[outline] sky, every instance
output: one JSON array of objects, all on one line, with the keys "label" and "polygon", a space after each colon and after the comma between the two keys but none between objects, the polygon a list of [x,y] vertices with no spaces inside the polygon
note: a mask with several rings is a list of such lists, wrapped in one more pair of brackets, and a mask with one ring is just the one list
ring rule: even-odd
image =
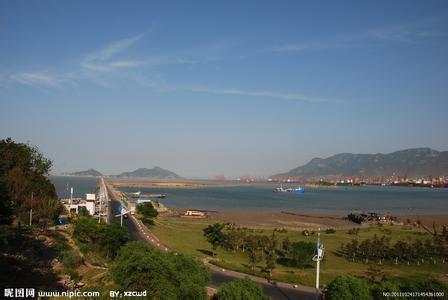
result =
[{"label": "sky", "polygon": [[326,157],[339,153],[387,153],[407,148],[428,147],[442,151],[448,150],[448,1],[97,1],[0,1],[0,138],[8,137],[35,145],[52,160],[54,173],[94,168],[106,174],[114,174],[142,167],[160,166],[190,178],[212,178],[216,175],[232,176],[267,176],[292,169],[316,157]]}]

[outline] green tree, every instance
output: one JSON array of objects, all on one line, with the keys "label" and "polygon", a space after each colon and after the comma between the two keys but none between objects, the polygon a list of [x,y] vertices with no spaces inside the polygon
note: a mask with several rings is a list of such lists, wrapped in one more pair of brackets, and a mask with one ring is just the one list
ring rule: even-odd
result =
[{"label": "green tree", "polygon": [[361,279],[350,276],[340,276],[333,279],[328,286],[325,299],[332,300],[368,300],[372,299],[372,295],[370,294],[370,290],[367,282]]},{"label": "green tree", "polygon": [[42,153],[35,147],[27,144],[17,143],[8,138],[0,141],[0,222],[7,224],[11,223],[12,219],[15,217],[19,219],[19,226],[21,216],[24,218],[29,215],[30,209],[33,209],[33,220],[42,220],[48,222],[54,222],[62,210],[62,206],[58,200],[55,189],[47,177],[52,164],[50,160],[44,157]]},{"label": "green tree", "polygon": [[276,265],[277,257],[278,240],[274,233],[273,233],[268,242],[265,248],[266,255],[265,259],[266,263],[266,269],[270,279],[272,276],[272,272],[274,269]]},{"label": "green tree", "polygon": [[111,268],[111,276],[115,283],[123,290],[147,291],[149,299],[207,299],[205,288],[211,278],[205,267],[195,261],[191,258],[181,255],[175,255],[168,253],[163,253],[156,249],[141,241],[131,242],[120,249]]},{"label": "green tree", "polygon": [[103,224],[100,229],[98,233],[98,238],[97,242],[100,250],[104,256],[111,259],[115,257],[119,249],[129,240],[128,231],[124,228],[118,224],[114,223],[112,224]]},{"label": "green tree", "polygon": [[311,264],[312,263],[312,259],[315,254],[316,247],[314,243],[301,241],[292,244],[292,251],[290,255],[289,264],[289,265],[297,267],[302,266],[300,267],[305,267]]},{"label": "green tree", "polygon": [[233,280],[229,282],[224,283],[220,286],[217,292],[213,297],[213,300],[260,300],[266,300],[271,299],[264,294],[261,286],[255,283],[247,278],[243,279]]},{"label": "green tree", "polygon": [[154,218],[158,216],[158,213],[151,202],[144,202],[146,203],[139,204],[137,207],[137,213],[141,214],[144,217],[150,219]]},{"label": "green tree", "polygon": [[259,236],[254,235],[248,235],[245,240],[245,244],[246,252],[249,258],[249,264],[251,268],[251,270],[254,270],[257,264],[257,263],[261,261]]},{"label": "green tree", "polygon": [[74,222],[73,237],[82,244],[91,246],[89,248],[99,253],[105,257],[111,259],[115,257],[118,250],[129,240],[128,231],[116,223],[108,224],[99,224],[91,217],[80,217]]},{"label": "green tree", "polygon": [[226,240],[226,237],[223,231],[225,224],[219,223],[215,223],[203,229],[203,234],[206,238],[208,242],[212,245],[213,252],[213,256],[217,255],[216,254],[216,250],[218,246],[223,246]]}]

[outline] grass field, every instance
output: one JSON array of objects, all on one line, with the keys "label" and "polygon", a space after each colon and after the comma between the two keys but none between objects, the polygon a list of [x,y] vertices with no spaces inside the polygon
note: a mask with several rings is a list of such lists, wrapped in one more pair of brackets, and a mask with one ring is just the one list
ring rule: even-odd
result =
[{"label": "grass field", "polygon": [[[321,284],[326,284],[338,275],[358,275],[363,276],[369,268],[369,264],[348,261],[336,253],[342,243],[346,243],[355,238],[361,240],[372,237],[375,233],[379,236],[385,235],[391,238],[392,242],[399,239],[410,240],[431,238],[429,234],[422,229],[412,227],[384,225],[384,226],[373,225],[360,230],[357,236],[348,234],[346,230],[338,230],[332,234],[321,233],[321,240],[325,247],[325,259],[321,264]],[[210,257],[211,246],[203,236],[202,229],[215,221],[200,219],[181,220],[157,220],[155,225],[151,229],[161,242],[174,251],[198,258]],[[417,266],[416,264],[410,265],[403,264],[395,265],[387,262],[379,265],[387,276],[400,276],[418,273],[430,273],[440,277],[448,273],[448,264],[436,264],[428,263]],[[288,267],[277,264],[273,272],[273,279],[279,281],[304,284],[310,286],[314,285],[315,275],[315,267],[302,269]],[[261,264],[253,273],[248,266],[248,259],[246,255],[241,253],[234,253],[218,248],[217,255],[217,264],[225,268],[265,277],[265,273],[261,272]],[[316,242],[316,236],[312,235],[307,237],[296,231],[289,231],[285,233],[275,232],[280,241],[287,237],[293,242],[298,241]],[[255,233],[272,235],[272,230],[264,230],[260,232]]]}]

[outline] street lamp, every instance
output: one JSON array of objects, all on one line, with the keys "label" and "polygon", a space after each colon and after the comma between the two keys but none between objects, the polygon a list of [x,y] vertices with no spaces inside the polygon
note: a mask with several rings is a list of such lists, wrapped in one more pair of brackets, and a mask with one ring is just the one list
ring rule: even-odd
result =
[{"label": "street lamp", "polygon": [[120,209],[118,209],[120,213],[120,214],[114,216],[116,217],[120,217],[120,223],[122,227],[123,225],[123,217],[124,215],[128,215],[129,213],[129,211],[126,211],[124,207],[121,204],[119,208]]},{"label": "street lamp", "polygon": [[324,249],[323,244],[320,243],[320,227],[318,230],[317,238],[316,251],[317,249],[316,254],[313,258],[314,261],[316,261],[316,299],[319,299],[319,278],[320,266],[320,262],[323,258],[324,254]]}]

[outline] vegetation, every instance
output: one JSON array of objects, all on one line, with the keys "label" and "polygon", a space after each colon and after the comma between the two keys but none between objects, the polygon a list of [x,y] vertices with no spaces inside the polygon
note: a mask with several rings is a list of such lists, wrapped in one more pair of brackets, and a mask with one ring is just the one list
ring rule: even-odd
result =
[{"label": "vegetation", "polygon": [[19,226],[21,220],[28,222],[30,209],[33,209],[33,222],[37,221],[43,225],[51,224],[55,222],[62,210],[62,206],[58,200],[55,189],[47,177],[51,168],[52,162],[43,156],[43,155],[37,148],[27,144],[17,143],[8,138],[4,140],[0,140],[0,224],[11,224],[14,218],[18,219]]},{"label": "vegetation", "polygon": [[[80,245],[81,252],[90,249],[112,260],[116,255],[120,247],[124,245],[129,239],[127,230],[117,224],[100,224],[90,217],[79,217],[74,223],[73,236]],[[87,247],[82,245],[90,245]]]},{"label": "vegetation", "polygon": [[350,276],[340,276],[333,280],[328,286],[326,294],[326,299],[331,300],[368,300],[373,298],[370,291],[368,284],[365,280],[357,278]]},{"label": "vegetation", "polygon": [[143,222],[147,224],[152,225],[154,224],[153,219],[157,217],[158,213],[156,209],[154,208],[153,204],[149,202],[144,202],[146,203],[139,204],[137,207],[137,212],[141,217],[143,220]]},{"label": "vegetation", "polygon": [[[290,248],[286,251],[282,253],[282,258],[281,262],[288,266],[295,267],[312,267],[312,263],[313,263],[312,259],[315,254],[316,250],[316,246],[313,242],[309,242],[300,241],[290,244]],[[288,242],[283,241],[283,249],[286,250]],[[290,240],[285,240],[288,241]]]},{"label": "vegetation", "polygon": [[435,236],[431,239],[421,240],[423,239],[415,239],[414,241],[398,240],[392,244],[390,238],[385,236],[378,237],[376,234],[371,239],[366,239],[360,242],[354,238],[350,243],[341,245],[340,252],[345,258],[354,261],[361,260],[367,263],[373,261],[381,264],[385,261],[390,261],[395,264],[404,263],[409,264],[413,263],[419,265],[426,263],[435,264],[438,262],[445,263],[448,257],[448,235],[444,233],[443,235]]},{"label": "vegetation", "polygon": [[204,235],[209,243],[212,245],[213,252],[213,256],[215,256],[216,252],[216,248],[223,245],[226,240],[226,239],[222,231],[226,225],[218,223],[214,224],[210,225],[204,229],[203,228]]},{"label": "vegetation", "polygon": [[216,294],[214,295],[213,300],[232,300],[249,299],[266,300],[270,298],[265,295],[261,286],[255,283],[247,278],[243,279],[235,280],[222,284],[219,288]]},{"label": "vegetation", "polygon": [[[371,265],[379,266],[386,277],[400,277],[419,272],[437,278],[447,273],[448,264],[438,261],[435,265],[425,259],[425,263],[420,265],[403,263],[395,265],[393,261],[384,261],[380,266],[376,260],[365,263],[361,258],[354,261],[345,259],[341,252],[341,243],[347,244],[356,237],[360,244],[363,240],[370,239],[375,235],[380,236],[385,235],[389,237],[392,245],[398,240],[409,241],[431,239],[432,235],[420,227],[411,225],[402,226],[394,225],[395,226],[385,225],[381,227],[376,225],[359,227],[357,235],[348,234],[346,229],[337,230],[332,234],[321,233],[321,240],[325,247],[325,256],[321,264],[321,283],[325,285],[338,276],[349,274],[356,276],[366,276],[368,270]],[[158,220],[157,225],[151,229],[161,242],[174,251],[202,259],[206,257],[211,257],[210,245],[203,233],[204,228],[214,223],[214,221],[205,219],[196,219],[192,220],[180,219],[178,220]],[[226,225],[222,231],[227,237],[225,247],[218,246],[215,253],[220,260],[212,260],[213,263],[223,268],[263,277],[267,276],[265,259],[261,259],[251,266],[249,262],[249,254],[244,243],[245,236],[254,235],[272,237],[273,230],[252,229]],[[284,240],[290,240],[286,243],[292,244],[300,241],[315,244],[316,236],[305,236],[296,231],[290,230],[284,233],[276,231],[275,236],[279,241],[277,251],[278,256],[276,265],[272,272],[272,280],[293,283],[299,283],[310,286],[315,284],[315,265],[311,260],[308,266],[304,265],[296,267],[290,265],[282,258],[289,255],[283,248]]]},{"label": "vegetation", "polygon": [[[331,281],[325,293],[326,299],[332,300],[337,299],[385,299],[383,293],[392,292],[404,292],[409,293],[420,292],[437,292],[446,294],[448,291],[448,285],[447,285],[431,276],[413,275],[412,276],[396,277],[389,279],[384,278],[380,281],[376,282],[369,282],[362,278],[358,278],[350,276],[340,276]],[[410,297],[419,299],[426,298],[438,298],[428,296],[426,297]]]},{"label": "vegetation", "polygon": [[163,253],[147,244],[143,242],[139,241],[129,243],[120,249],[111,269],[111,277],[121,290],[129,290],[140,291],[147,290],[148,298],[153,299],[207,299],[205,288],[210,279],[209,273],[203,266],[192,259],[183,255],[175,255],[168,253]]}]

